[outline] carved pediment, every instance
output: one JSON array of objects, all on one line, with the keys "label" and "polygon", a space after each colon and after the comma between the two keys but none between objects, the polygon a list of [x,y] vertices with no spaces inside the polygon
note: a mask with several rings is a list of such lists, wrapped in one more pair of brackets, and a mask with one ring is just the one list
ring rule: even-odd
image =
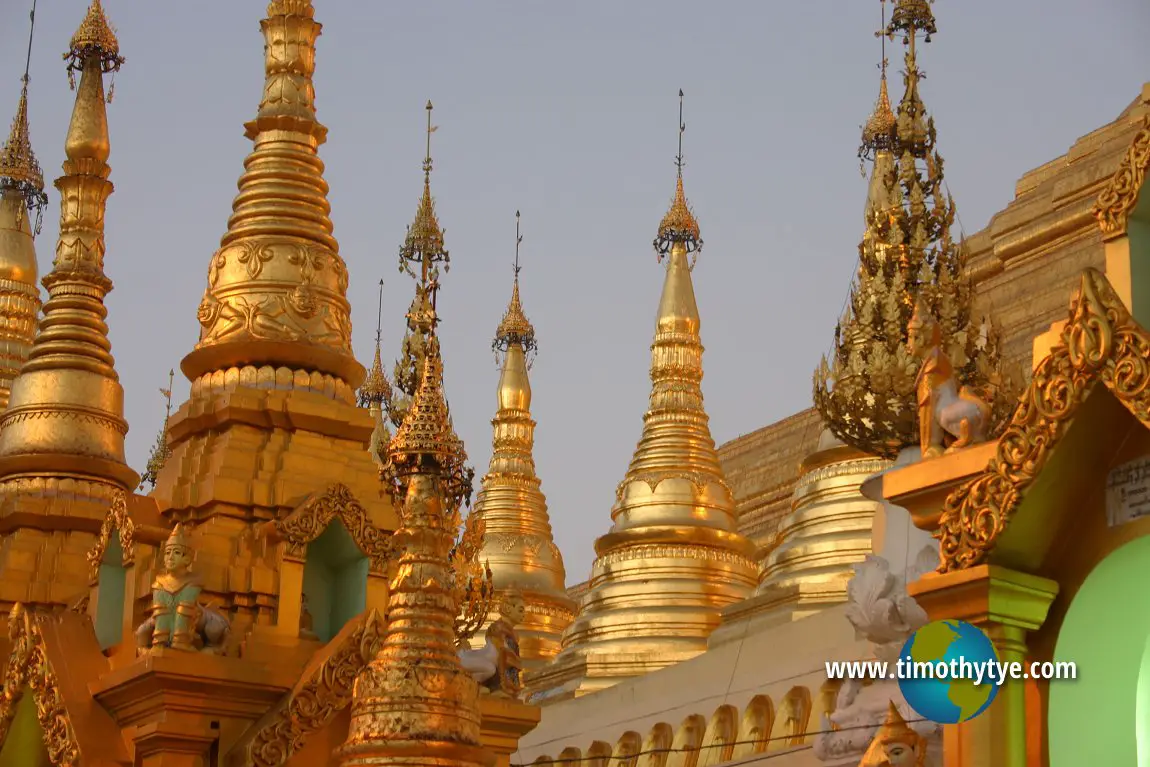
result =
[{"label": "carved pediment", "polygon": [[1005,531],[1031,485],[1038,478],[1088,395],[1101,385],[1146,427],[1150,429],[1150,333],[1135,322],[1103,274],[1091,268],[1083,273],[1081,285],[1071,305],[1069,320],[1049,355],[1038,366],[986,470],[955,490],[946,500],[936,536],[940,539],[940,573],[969,568],[983,563]]},{"label": "carved pediment", "polygon": [[355,679],[379,650],[386,627],[384,619],[373,609],[349,624],[327,645],[316,652],[294,689],[275,707],[248,730],[227,757],[227,764],[237,767],[280,767],[302,748],[308,736],[330,724],[339,712],[351,703]]},{"label": "carved pediment", "polygon": [[350,488],[341,483],[335,483],[325,490],[309,496],[285,517],[269,523],[265,531],[273,538],[286,543],[288,556],[303,557],[307,546],[321,535],[334,518],[340,520],[361,552],[369,559],[372,572],[384,573],[396,550],[391,531],[382,530],[372,522],[365,507],[356,499]]},{"label": "carved pediment", "polygon": [[1093,210],[1106,239],[1118,237],[1126,233],[1128,218],[1135,208],[1150,165],[1150,114],[1145,119],[1142,129],[1138,132],[1115,172],[1096,200]]},{"label": "carved pediment", "polygon": [[[136,551],[135,546],[137,542],[153,545],[161,544],[169,532],[166,525],[155,510],[154,502],[151,498],[140,496],[129,497],[128,493],[120,492],[115,495],[104,517],[96,542],[86,555],[89,566],[89,581],[94,585],[98,580],[100,566],[103,562],[107,548],[114,536],[118,537],[122,558],[121,565],[127,567],[134,563]],[[142,508],[146,508],[145,504],[152,504],[152,514],[140,514]]]}]

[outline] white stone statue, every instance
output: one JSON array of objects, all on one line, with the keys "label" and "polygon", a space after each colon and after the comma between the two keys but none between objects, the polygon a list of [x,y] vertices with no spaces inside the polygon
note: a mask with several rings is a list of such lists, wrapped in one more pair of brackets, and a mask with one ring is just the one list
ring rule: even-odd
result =
[{"label": "white stone statue", "polygon": [[[936,546],[926,546],[918,553],[905,577],[891,571],[889,561],[872,554],[854,568],[856,573],[848,585],[847,617],[859,636],[871,642],[875,660],[896,664],[902,646],[913,632],[928,622],[928,615],[906,591],[906,584],[935,569],[939,563]],[[824,714],[819,733],[814,738],[813,749],[816,756],[826,764],[856,767],[868,751],[876,734],[885,722],[892,704],[909,714],[910,710],[900,691],[896,679],[843,680],[836,701],[835,711],[828,716]],[[930,744],[928,764],[935,764],[941,751],[941,726],[932,722],[921,721],[909,726]]]}]

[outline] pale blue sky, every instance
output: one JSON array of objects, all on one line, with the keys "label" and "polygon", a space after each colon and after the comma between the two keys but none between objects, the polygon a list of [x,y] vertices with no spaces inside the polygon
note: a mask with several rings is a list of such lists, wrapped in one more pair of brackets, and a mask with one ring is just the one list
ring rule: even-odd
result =
[{"label": "pale blue sky", "polygon": [[[440,297],[447,384],[456,424],[480,476],[488,463],[497,374],[489,343],[510,294],[515,209],[523,211],[523,302],[542,342],[533,380],[537,463],[571,584],[584,580],[638,436],[649,389],[649,348],[662,274],[649,244],[673,191],[678,88],[686,91],[686,188],[707,242],[694,274],[706,352],[704,389],[714,437],[721,443],[809,406],[812,371],[828,345],[854,269],[865,187],[854,152],[877,91],[878,0],[657,0],[359,2],[318,0],[317,107],[330,139],[322,149],[340,250],[350,269],[356,352],[370,362],[379,277],[386,278],[384,359],[394,360],[413,283],[397,273],[397,249],[419,201],[426,100],[436,104],[433,189],[453,262]],[[254,116],[262,88],[262,2],[104,0],[127,59],[110,109],[114,194],[108,204],[106,268],[117,287],[108,300],[113,351],[127,393],[128,459],[141,470],[163,414],[159,388],[197,339],[196,310],[248,150],[241,123]],[[1144,0],[942,0],[934,6],[940,31],[921,55],[924,100],[937,122],[949,182],[966,233],[977,231],[1009,201],[1020,174],[1064,152],[1077,137],[1115,118],[1150,78],[1150,8]],[[57,177],[72,99],[60,58],[88,0],[40,0],[32,65],[31,122],[35,149],[49,179]],[[29,0],[0,1],[0,117],[6,125],[16,103],[24,60]],[[58,195],[50,188],[51,203],[38,244],[42,273],[49,269],[57,231]],[[186,398],[187,382],[177,375],[177,404]],[[902,47],[888,52],[897,71]]]}]

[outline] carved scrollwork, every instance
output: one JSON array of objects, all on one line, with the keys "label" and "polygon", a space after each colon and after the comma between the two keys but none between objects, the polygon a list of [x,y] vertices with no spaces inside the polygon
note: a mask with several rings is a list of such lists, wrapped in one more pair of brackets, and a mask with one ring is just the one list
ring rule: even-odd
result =
[{"label": "carved scrollwork", "polygon": [[15,713],[16,707],[25,691],[31,692],[51,763],[60,767],[80,767],[81,754],[70,718],[65,706],[56,675],[45,655],[40,625],[46,616],[33,614],[18,602],[9,614],[8,637],[12,647],[4,674],[4,687],[0,703],[0,743],[4,742]]},{"label": "carved scrollwork", "polygon": [[271,716],[257,724],[254,735],[241,741],[246,749],[247,763],[259,767],[281,767],[301,748],[310,734],[328,725],[340,711],[350,704],[355,680],[380,649],[386,626],[376,610],[371,610],[364,621],[316,671],[293,690]]},{"label": "carved scrollwork", "polygon": [[306,546],[321,535],[333,519],[338,518],[343,524],[360,550],[370,561],[371,571],[384,574],[397,549],[391,532],[381,530],[370,519],[365,508],[356,499],[349,487],[337,482],[323,492],[311,495],[287,516],[272,523],[277,536],[287,544],[287,554],[294,556],[303,556]]},{"label": "carved scrollwork", "polygon": [[90,583],[95,584],[98,579],[100,566],[113,533],[118,535],[122,555],[122,566],[131,565],[134,558],[134,547],[135,525],[128,513],[126,492],[119,492],[115,496],[102,522],[100,532],[95,544],[86,556],[89,567],[89,575]]},{"label": "carved scrollwork", "polygon": [[1144,184],[1150,164],[1150,115],[1148,115],[1112,177],[1099,195],[1093,207],[1093,212],[1098,221],[1104,236],[1109,237],[1118,236],[1126,232],[1128,216],[1136,206],[1140,190]]},{"label": "carved scrollwork", "polygon": [[940,573],[981,565],[1009,523],[1026,490],[1042,470],[1079,406],[1096,384],[1101,383],[1144,424],[1150,427],[1150,333],[1135,323],[1104,276],[1094,269],[1085,270],[1079,290],[1072,303],[1069,321],[1061,333],[1060,341],[1036,370],[997,446],[996,454],[984,472],[953,492],[947,499],[936,536],[940,541]]}]

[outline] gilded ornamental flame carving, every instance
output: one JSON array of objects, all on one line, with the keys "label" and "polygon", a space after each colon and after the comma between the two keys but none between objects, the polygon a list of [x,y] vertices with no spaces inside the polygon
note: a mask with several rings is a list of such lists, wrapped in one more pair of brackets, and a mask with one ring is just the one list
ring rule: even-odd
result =
[{"label": "gilded ornamental flame carving", "polygon": [[893,460],[903,448],[919,444],[918,411],[914,404],[917,374],[921,363],[908,348],[908,326],[919,303],[939,322],[941,347],[954,369],[959,385],[971,387],[994,406],[986,432],[991,436],[1008,418],[1013,383],[1003,370],[997,329],[989,319],[978,320],[972,313],[972,287],[966,274],[966,249],[950,236],[957,210],[945,187],[942,159],[936,148],[936,129],[918,93],[922,75],[917,66],[915,43],[920,34],[928,42],[936,27],[928,3],[897,0],[891,23],[881,31],[887,37],[901,36],[905,44],[905,91],[896,113],[891,113],[884,69],[876,109],[864,128],[860,158],[874,161],[865,210],[865,232],[859,247],[859,265],[846,313],[836,329],[832,354],[822,361],[814,376],[814,403],[838,439],[867,453]]},{"label": "gilded ornamental flame carving", "polygon": [[32,695],[38,721],[43,732],[44,743],[52,764],[58,767],[81,767],[81,753],[69,713],[66,709],[55,670],[49,662],[45,651],[41,623],[50,617],[32,613],[23,604],[16,604],[8,615],[8,641],[11,649],[3,675],[3,692],[0,696],[0,744],[4,743],[21,697],[28,692]]},{"label": "gilded ornamental flame carving", "polygon": [[1093,210],[1105,238],[1117,237],[1126,233],[1128,218],[1135,208],[1150,165],[1150,115],[1148,115],[1113,175],[1095,202]]},{"label": "gilded ornamental flame carving", "polygon": [[282,767],[303,747],[309,735],[329,725],[351,702],[355,680],[379,650],[385,629],[384,619],[374,609],[362,617],[353,632],[343,637],[334,651],[287,695],[282,703],[253,726],[227,760],[236,767]]},{"label": "gilded ornamental flame carving", "polygon": [[317,121],[314,103],[315,44],[323,26],[314,20],[311,2],[271,2],[261,26],[265,39],[265,87],[256,118],[245,125],[246,135],[255,144],[245,163],[227,230],[210,262],[207,285],[197,313],[202,329],[199,342],[181,366],[189,378],[239,365],[284,364],[337,376],[354,388],[363,381],[364,371],[352,354],[350,308],[347,299],[348,273],[334,237],[323,164],[317,149],[325,141],[327,129]]},{"label": "gilded ornamental flame carving", "polygon": [[128,512],[126,492],[120,491],[115,494],[109,509],[102,522],[96,543],[86,556],[89,567],[89,581],[94,584],[98,581],[100,568],[107,548],[112,539],[113,535],[117,536],[122,558],[121,565],[126,567],[134,562],[135,524]]},{"label": "gilded ornamental flame carving", "polygon": [[1024,497],[1025,491],[1042,470],[1080,405],[1096,384],[1101,384],[1141,422],[1150,428],[1150,333],[1136,323],[1102,273],[1090,268],[1083,273],[1080,288],[1071,303],[1069,322],[1060,333],[1060,340],[1037,368],[998,444],[996,454],[984,472],[953,492],[947,499],[936,536],[940,539],[941,572],[970,568],[984,562]]},{"label": "gilded ornamental flame carving", "polygon": [[334,519],[339,519],[359,549],[369,560],[372,572],[385,573],[395,554],[395,545],[391,532],[380,530],[371,520],[367,511],[355,497],[350,488],[341,483],[334,483],[325,490],[311,494],[285,517],[267,523],[260,531],[286,543],[286,552],[289,556],[302,557],[308,545],[319,537]]}]

